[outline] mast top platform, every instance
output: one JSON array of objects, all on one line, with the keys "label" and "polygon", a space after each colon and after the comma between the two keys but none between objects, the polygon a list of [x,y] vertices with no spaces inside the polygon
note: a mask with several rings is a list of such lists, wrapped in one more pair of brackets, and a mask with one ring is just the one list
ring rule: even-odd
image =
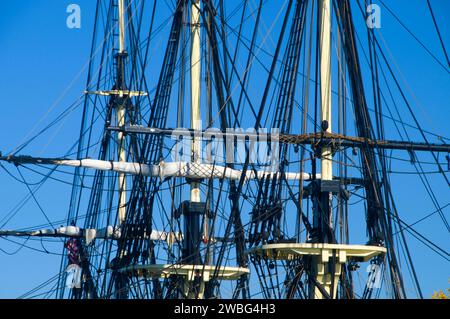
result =
[{"label": "mast top platform", "polygon": [[154,277],[167,278],[171,276],[183,276],[189,281],[194,281],[196,277],[201,276],[203,281],[208,282],[215,272],[217,274],[216,278],[223,280],[235,280],[239,279],[243,275],[251,273],[248,268],[238,267],[232,267],[224,266],[218,267],[214,265],[199,265],[177,264],[150,264],[148,265],[133,265],[120,269],[120,272],[125,273],[130,273],[135,276],[141,277],[145,276],[150,277]]},{"label": "mast top platform", "polygon": [[[337,296],[337,284],[342,273],[343,266],[350,258],[360,262],[365,262],[379,255],[388,252],[385,247],[378,246],[356,245],[333,244],[323,243],[280,243],[278,244],[269,244],[252,248],[246,253],[274,260],[291,260],[303,256],[307,256],[312,257],[312,266],[316,276],[317,284],[313,286],[311,298],[321,299],[325,297],[335,299]],[[334,267],[327,266],[334,263]]]},{"label": "mast top platform", "polygon": [[246,251],[246,253],[274,260],[292,260],[299,256],[320,256],[323,263],[327,263],[334,253],[334,251],[339,263],[345,263],[349,257],[354,258],[360,261],[367,261],[380,254],[388,252],[385,247],[378,246],[356,245],[335,244],[321,243],[279,243],[275,244],[270,244],[254,247]]}]

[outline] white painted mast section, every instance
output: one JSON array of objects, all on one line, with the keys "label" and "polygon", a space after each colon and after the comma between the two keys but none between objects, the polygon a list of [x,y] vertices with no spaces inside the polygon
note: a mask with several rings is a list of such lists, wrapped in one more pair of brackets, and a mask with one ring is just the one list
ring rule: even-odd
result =
[{"label": "white painted mast section", "polygon": [[[200,13],[200,0],[192,0],[191,7],[191,41],[192,45],[191,50],[191,56],[190,60],[191,68],[190,77],[191,75],[191,128],[195,130],[201,130],[201,117],[200,113],[201,91],[201,48],[200,44],[201,40]],[[194,137],[192,143],[192,147],[191,151],[192,157],[192,162],[196,163],[200,163],[201,157],[201,140]],[[190,198],[191,202],[200,202],[200,184],[197,182],[192,182],[191,187]]]},{"label": "white painted mast section", "polygon": [[[331,116],[331,23],[330,0],[319,0],[319,9],[321,13],[320,30],[320,76],[321,98],[321,126],[325,133],[331,133],[332,129]],[[328,294],[332,294],[331,298],[335,299],[338,285],[338,281],[341,270],[338,263],[334,273],[327,274],[327,266],[328,258],[313,256],[315,278],[323,287]],[[321,152],[321,174],[322,180],[333,180],[332,165],[332,151],[330,147],[322,147]],[[314,287],[314,298],[323,299],[324,296],[318,287]],[[339,259],[346,260],[346,252],[345,250],[339,255]],[[331,278],[334,278],[334,289],[331,293]],[[332,221],[331,211],[328,221]],[[330,192],[329,202],[333,196]]]},{"label": "white painted mast section", "polygon": [[[191,50],[190,59],[191,69],[190,73],[191,81],[191,128],[195,130],[201,130],[201,117],[200,113],[201,93],[201,37],[200,14],[200,0],[191,0],[191,16],[190,20],[191,38]],[[191,161],[197,164],[201,164],[201,139],[197,138],[194,136],[192,141],[191,152]],[[192,181],[190,187],[190,201],[197,203],[201,202],[200,191],[200,183],[196,181]],[[185,293],[189,299],[193,299],[198,298],[203,299],[204,288],[205,286],[203,279],[202,280],[200,290],[197,295],[191,292],[189,287],[190,285],[189,280],[185,280]]]},{"label": "white painted mast section", "polygon": [[118,20],[119,26],[119,53],[124,53],[125,51],[125,31],[124,6],[124,0],[118,0],[118,10],[119,22]]},{"label": "white painted mast section", "polygon": [[[320,52],[320,57],[321,101],[321,122],[327,121],[328,127],[325,132],[330,133],[332,132],[331,103],[331,23],[330,0],[319,0],[321,14]],[[321,151],[321,172],[322,180],[332,180],[333,176],[332,167],[332,152],[330,147],[323,147]]]},{"label": "white painted mast section", "polygon": [[[121,224],[125,221],[126,215],[126,177],[124,173],[119,173],[118,177],[119,191],[119,205],[118,203],[119,224]],[[125,54],[125,29],[124,4],[124,0],[118,0],[119,32],[119,54]],[[119,162],[125,162],[126,158],[125,141],[123,132],[118,132],[117,138],[118,142],[118,154]],[[117,106],[116,114],[117,118],[117,125],[122,128],[125,124],[125,112],[126,114],[125,105],[121,104]]]}]

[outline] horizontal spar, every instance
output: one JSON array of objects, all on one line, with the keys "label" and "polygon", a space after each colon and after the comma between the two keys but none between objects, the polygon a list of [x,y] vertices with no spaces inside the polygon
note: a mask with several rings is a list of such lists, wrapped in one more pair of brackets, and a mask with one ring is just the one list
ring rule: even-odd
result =
[{"label": "horizontal spar", "polygon": [[292,134],[278,134],[275,132],[252,133],[239,131],[225,131],[215,130],[197,131],[190,129],[163,129],[138,126],[115,127],[109,127],[108,130],[129,133],[153,135],[167,135],[199,137],[211,138],[212,136],[233,137],[240,139],[257,139],[260,141],[265,141],[269,139],[281,143],[299,145],[311,145],[326,144],[347,147],[370,147],[384,149],[419,151],[450,152],[450,144],[425,143],[417,142],[411,142],[388,140],[375,140],[330,133],[324,133],[302,134],[298,135]]},{"label": "horizontal spar", "polygon": [[[162,162],[151,165],[133,162],[118,162],[89,159],[79,159],[81,160],[67,159],[37,158],[29,156],[2,156],[0,161],[5,161],[20,165],[27,164],[48,165],[52,165],[72,167],[83,167],[97,170],[110,171],[127,174],[154,177],[159,177],[163,179],[171,177],[183,177],[191,179],[222,179],[239,180],[242,174],[241,170],[232,169],[227,167],[214,165],[188,162]],[[271,177],[282,177],[279,172],[247,170],[245,174],[245,180],[266,178]],[[313,179],[312,174],[308,173],[299,173],[285,172],[284,175],[287,180],[300,180],[307,181]],[[315,178],[320,179],[320,174],[317,174]]]},{"label": "horizontal spar", "polygon": [[[136,235],[130,236],[123,236],[123,232],[120,227],[108,225],[107,227],[98,229],[85,229],[75,226],[62,226],[58,228],[52,229],[26,230],[0,230],[0,237],[31,237],[54,238],[84,238],[87,244],[90,244],[94,239],[115,240],[136,238]],[[152,230],[151,233],[145,232],[140,238],[160,242],[166,242],[170,246],[176,243],[180,243],[185,238],[181,232],[171,232],[155,230]],[[214,237],[209,240],[212,242],[234,242],[234,238]]]},{"label": "horizontal spar", "polygon": [[[108,226],[101,229],[84,229],[74,226],[63,227],[54,229],[46,229],[26,231],[10,230],[0,230],[0,237],[37,237],[70,238],[85,238],[88,244],[97,238],[100,239],[105,239],[118,240],[122,237],[120,228],[112,226]],[[149,234],[145,234],[143,238],[155,241],[164,241],[172,244],[176,241],[181,241],[182,237],[181,233],[158,231],[154,230]]]}]

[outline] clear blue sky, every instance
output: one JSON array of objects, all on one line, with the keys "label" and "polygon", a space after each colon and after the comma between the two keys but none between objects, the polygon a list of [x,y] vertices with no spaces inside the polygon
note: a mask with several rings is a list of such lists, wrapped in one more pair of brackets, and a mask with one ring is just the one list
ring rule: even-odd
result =
[{"label": "clear blue sky", "polygon": [[[86,72],[84,68],[89,57],[95,1],[91,0],[32,0],[8,1],[2,0],[0,18],[0,61],[1,129],[0,151],[7,152],[19,145],[33,128],[42,128],[82,94],[86,80]],[[450,118],[450,78],[391,17],[382,7],[382,33],[419,103],[413,103],[414,109],[425,129],[449,137],[448,122]],[[24,248],[16,252],[19,247],[0,238],[0,297],[17,297],[59,272],[60,257]],[[445,61],[424,0],[388,0],[390,7],[441,61]],[[447,288],[450,277],[450,265],[413,238],[408,237],[411,249],[425,296],[431,296],[433,290]],[[64,154],[76,139],[81,119],[79,109],[67,117],[63,124],[42,137],[26,149],[26,154],[41,156],[58,156]],[[410,188],[409,180],[394,176],[393,182],[401,216],[408,222],[415,221],[435,210],[420,186]],[[70,193],[70,186],[49,180],[38,193],[38,199],[51,221],[63,220],[66,215]],[[0,170],[0,203],[0,222],[28,192],[27,188]],[[34,202],[30,200],[4,227],[8,229],[22,228],[47,223]],[[446,249],[450,249],[449,235],[438,216],[434,216],[417,225],[416,229]],[[446,0],[431,0],[448,50],[450,50],[450,2]],[[82,27],[79,31],[66,28],[66,7],[72,3],[80,4],[82,11]],[[447,204],[450,198],[448,188],[440,181],[432,182],[441,205]],[[62,245],[34,242],[30,246],[59,254],[62,250]],[[29,175],[28,182],[39,181],[39,176]],[[7,167],[16,174],[14,167]],[[448,208],[443,212],[448,216]]]}]

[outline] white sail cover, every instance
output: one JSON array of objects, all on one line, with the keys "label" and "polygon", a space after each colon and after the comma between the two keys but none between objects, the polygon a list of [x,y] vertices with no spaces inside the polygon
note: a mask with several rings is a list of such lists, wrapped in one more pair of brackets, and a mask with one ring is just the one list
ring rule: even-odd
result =
[{"label": "white sail cover", "polygon": [[[243,171],[221,166],[189,162],[161,162],[155,165],[150,165],[132,162],[116,162],[88,159],[80,160],[54,160],[53,164],[62,166],[81,167],[107,171],[113,171],[121,173],[154,177],[159,177],[162,179],[170,177],[182,177],[196,179],[221,179],[240,180]],[[259,179],[277,175],[281,179],[281,175],[279,172],[247,170],[245,177],[246,180],[253,179]],[[312,179],[312,174],[306,173],[298,173],[286,172],[285,176],[287,180],[308,180]],[[316,178],[320,179],[320,175],[316,175]]]},{"label": "white sail cover", "polygon": [[[0,231],[0,236],[33,237],[65,237],[72,238],[83,237],[86,239],[86,243],[89,244],[96,238],[103,239],[119,239],[121,236],[121,231],[119,227],[108,226],[101,229],[84,229],[74,226],[67,226],[54,229],[45,229],[30,231],[12,231],[6,230]],[[181,233],[153,230],[150,235],[145,236],[143,237],[155,241],[166,241],[170,246],[177,241],[181,241],[182,237]]]}]

